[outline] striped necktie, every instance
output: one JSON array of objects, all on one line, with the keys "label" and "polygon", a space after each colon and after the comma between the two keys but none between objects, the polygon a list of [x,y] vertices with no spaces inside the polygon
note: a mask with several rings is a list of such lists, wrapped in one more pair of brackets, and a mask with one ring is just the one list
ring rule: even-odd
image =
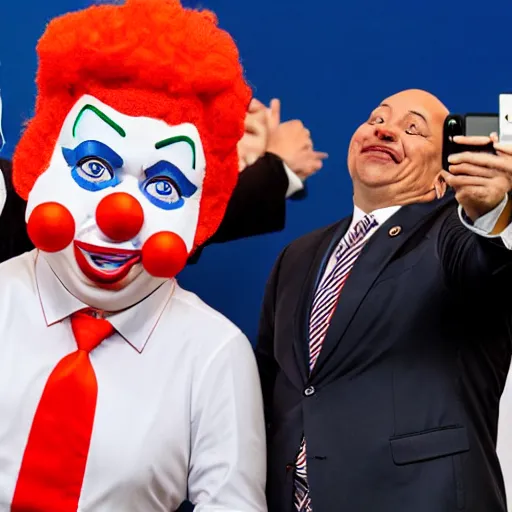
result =
[{"label": "striped necktie", "polygon": [[[371,214],[364,217],[347,233],[338,246],[335,255],[337,259],[332,270],[323,280],[317,290],[314,297],[311,310],[309,329],[309,370],[312,371],[317,361],[333,314],[343,287],[357,258],[362,250],[366,242],[366,235],[374,228],[378,226],[376,219]],[[306,441],[303,437],[296,460],[294,480],[295,491],[294,496],[294,504],[297,512],[312,512],[312,508],[307,479],[306,448]]]}]

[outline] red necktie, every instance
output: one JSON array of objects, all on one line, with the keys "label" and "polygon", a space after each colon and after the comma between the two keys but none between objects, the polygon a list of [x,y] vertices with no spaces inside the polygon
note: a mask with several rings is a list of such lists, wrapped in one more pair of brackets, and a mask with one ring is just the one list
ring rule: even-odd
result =
[{"label": "red necktie", "polygon": [[79,349],[61,359],[50,375],[45,387],[36,411],[26,446],[11,506],[11,512],[76,512],[81,492],[94,420],[97,397],[97,383],[95,373],[88,354],[104,340],[113,334],[114,329],[107,320],[94,318],[83,312],[77,312],[71,318],[72,329]]}]

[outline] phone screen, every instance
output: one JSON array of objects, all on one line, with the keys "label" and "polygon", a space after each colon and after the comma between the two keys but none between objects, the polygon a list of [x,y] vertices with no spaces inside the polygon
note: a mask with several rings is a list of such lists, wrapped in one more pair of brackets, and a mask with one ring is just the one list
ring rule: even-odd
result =
[{"label": "phone screen", "polygon": [[466,135],[469,136],[487,136],[494,132],[498,133],[499,127],[499,121],[498,116],[494,115],[481,115],[475,116],[468,114],[465,119]]}]

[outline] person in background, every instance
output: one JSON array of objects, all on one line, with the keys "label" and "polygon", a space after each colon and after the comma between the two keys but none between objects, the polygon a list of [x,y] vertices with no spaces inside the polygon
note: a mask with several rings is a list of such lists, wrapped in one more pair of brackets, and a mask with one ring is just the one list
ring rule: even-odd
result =
[{"label": "person in background", "polygon": [[25,201],[18,196],[14,190],[12,183],[12,164],[10,160],[4,159],[0,159],[0,189],[5,191],[3,194],[0,190],[0,195],[3,195],[4,200],[0,202],[0,263],[14,257],[33,249],[33,245],[27,235],[25,219],[25,211],[26,205]]},{"label": "person in background", "polygon": [[[197,262],[204,247],[208,244],[225,242],[251,236],[280,231],[285,227],[286,207],[286,199],[304,193],[305,180],[321,169],[327,154],[315,151],[310,133],[298,119],[281,123],[280,118],[280,100],[273,100],[268,110],[259,100],[253,99],[248,110],[245,123],[245,133],[238,146],[240,174],[238,182],[229,204],[223,221],[214,236],[190,258],[190,263]],[[11,258],[33,249],[33,245],[26,233],[25,214],[26,203],[14,192],[11,179],[12,167],[10,160],[0,159],[0,262]]]},{"label": "person in background", "polygon": [[505,488],[496,452],[498,406],[511,360],[511,307],[507,297],[512,286],[512,231],[511,222],[512,147],[497,143],[497,137],[457,138],[456,143],[478,145],[494,144],[496,153],[464,152],[450,156],[450,168],[441,171],[442,127],[449,110],[435,97],[424,91],[408,90],[385,99],[353,134],[348,153],[348,168],[353,184],[354,213],[349,217],[298,239],[281,252],[267,285],[256,351],[266,411],[268,459],[267,496],[269,512],[371,512],[506,511]]}]

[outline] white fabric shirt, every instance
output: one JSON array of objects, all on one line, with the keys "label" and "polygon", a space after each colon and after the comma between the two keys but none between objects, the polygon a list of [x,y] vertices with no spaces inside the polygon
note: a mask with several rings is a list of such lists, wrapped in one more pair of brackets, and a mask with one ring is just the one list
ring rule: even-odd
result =
[{"label": "white fabric shirt", "polygon": [[283,160],[283,166],[288,179],[288,186],[286,194],[286,198],[288,198],[304,188],[304,184],[302,180],[291,170],[287,164]]},{"label": "white fabric shirt", "polygon": [[[78,510],[82,512],[173,512],[187,496],[196,505],[196,511],[266,512],[265,493],[266,456],[263,411],[259,379],[252,349],[247,339],[238,328],[191,293],[181,289],[174,280],[167,282],[146,299],[130,309],[107,317],[118,332],[91,352],[90,357],[98,382],[98,399],[91,443]],[[8,512],[33,417],[47,379],[59,360],[77,349],[68,316],[86,306],[66,291],[43,258],[32,252],[0,264],[0,512]]]}]

